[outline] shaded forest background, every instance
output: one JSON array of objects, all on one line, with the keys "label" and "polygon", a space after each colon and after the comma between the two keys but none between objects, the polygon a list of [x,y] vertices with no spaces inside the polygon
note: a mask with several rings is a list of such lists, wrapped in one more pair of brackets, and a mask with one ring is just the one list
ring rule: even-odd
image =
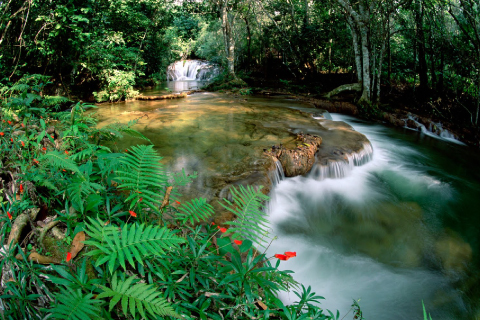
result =
[{"label": "shaded forest background", "polygon": [[71,98],[92,99],[91,93],[102,90],[119,99],[134,95],[133,88],[156,84],[165,80],[167,65],[179,59],[205,59],[222,65],[231,75],[240,77],[253,87],[268,87],[318,95],[329,91],[340,85],[356,83],[357,94],[345,97],[375,108],[379,106],[387,109],[397,106],[477,130],[480,99],[480,5],[474,0],[399,0],[391,1],[369,0],[265,0],[158,1],[154,0],[29,0],[19,1],[0,1],[0,80],[5,85],[10,85],[27,73],[52,76],[51,93],[66,95]]}]

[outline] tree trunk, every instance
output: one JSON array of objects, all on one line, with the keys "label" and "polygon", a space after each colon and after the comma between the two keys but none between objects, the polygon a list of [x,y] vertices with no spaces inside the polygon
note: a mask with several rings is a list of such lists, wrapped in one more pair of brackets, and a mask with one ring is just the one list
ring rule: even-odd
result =
[{"label": "tree trunk", "polygon": [[365,103],[363,102],[369,103],[371,100],[371,86],[370,63],[370,52],[368,42],[368,28],[363,22],[359,25],[361,37],[362,61],[362,79],[363,89],[362,94],[359,100],[359,103]]},{"label": "tree trunk", "polygon": [[423,20],[424,12],[423,3],[419,3],[417,9],[415,13],[416,29],[417,45],[418,49],[419,71],[419,75],[420,81],[419,90],[421,94],[425,93],[428,88],[428,79],[426,57],[425,43],[425,39],[423,25]]},{"label": "tree trunk", "polygon": [[247,61],[246,66],[248,71],[250,69],[251,61],[251,30],[249,22],[247,18],[245,16],[244,20],[246,25],[247,35]]},{"label": "tree trunk", "polygon": [[355,26],[354,22],[351,16],[347,15],[347,21],[349,25],[351,30],[353,46],[354,50],[355,58],[355,62],[357,77],[358,82],[361,83],[362,81],[362,73],[363,75],[362,66],[362,58],[359,47],[359,38],[358,31]]},{"label": "tree trunk", "polygon": [[234,52],[235,45],[233,36],[233,32],[231,23],[229,19],[229,14],[227,9],[227,5],[226,1],[223,1],[221,7],[220,13],[222,21],[222,30],[227,61],[227,70],[230,75],[235,78],[236,77],[235,73],[234,64],[235,61]]}]

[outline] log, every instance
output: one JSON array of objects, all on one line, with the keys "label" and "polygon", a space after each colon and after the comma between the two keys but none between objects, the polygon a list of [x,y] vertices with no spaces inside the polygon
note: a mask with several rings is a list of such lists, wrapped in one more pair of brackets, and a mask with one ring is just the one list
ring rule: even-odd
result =
[{"label": "log", "polygon": [[158,96],[143,96],[141,95],[136,97],[135,99],[138,100],[158,100],[171,99],[186,98],[188,94],[189,93],[184,92],[183,93],[173,94],[164,95]]},{"label": "log", "polygon": [[330,98],[335,95],[337,95],[342,92],[347,91],[354,91],[361,92],[362,90],[362,84],[360,83],[354,83],[352,84],[348,84],[342,85],[334,89],[326,94],[325,95],[326,98]]}]

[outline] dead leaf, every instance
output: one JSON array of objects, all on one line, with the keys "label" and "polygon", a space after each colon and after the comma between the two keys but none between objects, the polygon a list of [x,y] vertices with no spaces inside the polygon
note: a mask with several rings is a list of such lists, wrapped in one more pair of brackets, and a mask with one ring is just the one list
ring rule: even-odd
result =
[{"label": "dead leaf", "polygon": [[78,253],[79,252],[83,249],[84,245],[83,241],[85,241],[85,234],[82,230],[75,235],[75,236],[72,242],[72,244],[69,252],[71,253],[71,257],[72,259],[75,258]]},{"label": "dead leaf", "polygon": [[169,201],[170,194],[173,188],[173,186],[168,186],[170,187],[167,187],[165,195],[162,203],[160,209],[162,209],[168,205]]},{"label": "dead leaf", "polygon": [[207,298],[212,297],[218,296],[221,294],[212,292],[206,292],[205,295]]},{"label": "dead leaf", "polygon": [[[61,263],[58,260],[52,257],[43,256],[36,252],[32,252],[28,257],[27,259],[30,261],[33,261],[40,264],[50,264],[52,263],[57,264]],[[22,255],[18,254],[16,257],[17,260],[23,260],[23,259]]]},{"label": "dead leaf", "polygon": [[267,310],[268,308],[262,301],[258,300],[256,302],[260,307],[261,308],[264,310]]}]

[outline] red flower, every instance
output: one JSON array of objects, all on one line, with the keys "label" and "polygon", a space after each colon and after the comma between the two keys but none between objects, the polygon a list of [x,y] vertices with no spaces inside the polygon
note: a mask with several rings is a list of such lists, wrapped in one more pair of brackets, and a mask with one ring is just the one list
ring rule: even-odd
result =
[{"label": "red flower", "polygon": [[23,148],[25,145],[25,144],[22,140],[21,143]]},{"label": "red flower", "polygon": [[21,184],[20,183],[19,189],[20,193],[23,193],[24,191],[23,185]]},{"label": "red flower", "polygon": [[40,116],[41,119],[43,119],[43,116]]},{"label": "red flower", "polygon": [[9,139],[12,141],[10,142],[13,142],[13,138]]},{"label": "red flower", "polygon": [[13,123],[9,120],[7,121],[10,126],[11,124]]},{"label": "red flower", "polygon": [[218,227],[221,232],[224,233],[228,230],[225,228]]},{"label": "red flower", "polygon": [[41,149],[44,151],[48,150],[44,147]]},{"label": "red flower", "polygon": [[181,203],[182,202],[176,201],[175,201],[179,206]]},{"label": "red flower", "polygon": [[131,216],[136,217],[137,217],[137,214],[133,211],[130,210],[129,212]]},{"label": "red flower", "polygon": [[66,170],[64,169],[61,170],[64,172],[66,172]]},{"label": "red flower", "polygon": [[282,260],[287,261],[290,257],[287,256],[283,254],[275,254],[275,257],[279,259],[280,260]]},{"label": "red flower", "polygon": [[20,126],[25,127],[25,124],[23,123],[20,124],[22,125]]},{"label": "red flower", "polygon": [[4,136],[4,132],[0,132],[0,136]]},{"label": "red flower", "polygon": [[138,201],[140,202],[144,200],[143,199],[141,196]]},{"label": "red flower", "polygon": [[66,150],[65,149],[65,154],[69,155],[68,154],[68,151]]},{"label": "red flower", "polygon": [[289,257],[296,257],[296,252],[286,252],[284,253],[287,257],[291,258]]},{"label": "red flower", "polygon": [[38,160],[34,159],[33,158],[34,163],[38,164],[40,162]]},{"label": "red flower", "polygon": [[49,136],[53,139],[54,139],[54,136],[53,135]]},{"label": "red flower", "polygon": [[67,252],[66,262],[69,262],[72,258],[72,256],[70,252]]},{"label": "red flower", "polygon": [[215,226],[215,222],[211,222],[212,227],[214,224]]},{"label": "red flower", "polygon": [[243,241],[239,240],[234,240],[234,243],[238,245],[241,245]]},{"label": "red flower", "polygon": [[128,152],[127,148],[126,150],[125,148],[125,152]]},{"label": "red flower", "polygon": [[11,216],[10,212],[7,211],[7,215],[10,220],[12,220],[12,214]]}]

